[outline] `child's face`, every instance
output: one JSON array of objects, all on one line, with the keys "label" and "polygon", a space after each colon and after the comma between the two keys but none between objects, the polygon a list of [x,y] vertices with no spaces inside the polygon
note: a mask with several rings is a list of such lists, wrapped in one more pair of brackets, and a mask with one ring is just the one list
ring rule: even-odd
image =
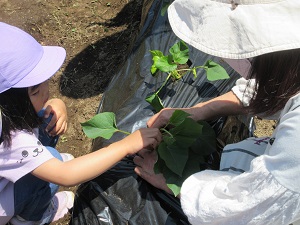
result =
[{"label": "child's face", "polygon": [[48,80],[42,83],[28,88],[28,94],[31,101],[33,105],[36,112],[38,112],[42,109],[49,98],[49,89]]}]

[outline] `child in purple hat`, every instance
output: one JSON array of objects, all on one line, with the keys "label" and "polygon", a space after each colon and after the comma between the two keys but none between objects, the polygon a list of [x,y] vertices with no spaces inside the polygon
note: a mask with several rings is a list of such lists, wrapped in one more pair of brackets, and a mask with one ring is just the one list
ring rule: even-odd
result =
[{"label": "child in purple hat", "polygon": [[75,159],[69,154],[59,154],[57,150],[47,145],[39,136],[39,128],[43,122],[39,114],[45,112],[45,117],[52,113],[53,117],[46,129],[54,127],[49,133],[54,136],[64,133],[66,129],[66,109],[64,103],[58,99],[49,99],[48,79],[61,67],[66,55],[64,48],[53,46],[42,46],[31,36],[18,28],[4,23],[0,23],[0,134],[0,225],[5,224],[9,221],[12,225],[23,224],[45,224],[62,218],[73,206],[74,194],[68,191],[58,192],[59,185],[68,186],[73,186],[94,178],[108,169],[128,154],[133,154],[149,146],[157,146],[161,140],[161,135],[158,128],[144,128],[136,131],[125,138],[102,149]]}]

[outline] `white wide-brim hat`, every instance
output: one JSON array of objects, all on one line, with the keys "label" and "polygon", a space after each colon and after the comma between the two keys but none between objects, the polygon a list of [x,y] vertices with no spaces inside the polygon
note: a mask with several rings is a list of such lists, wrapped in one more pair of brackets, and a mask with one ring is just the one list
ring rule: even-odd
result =
[{"label": "white wide-brim hat", "polygon": [[260,55],[272,52],[291,49],[300,48],[300,0],[204,0],[176,0],[168,7],[168,15],[170,24],[175,34],[181,39],[190,45],[208,54],[224,58],[237,59],[251,58]]}]

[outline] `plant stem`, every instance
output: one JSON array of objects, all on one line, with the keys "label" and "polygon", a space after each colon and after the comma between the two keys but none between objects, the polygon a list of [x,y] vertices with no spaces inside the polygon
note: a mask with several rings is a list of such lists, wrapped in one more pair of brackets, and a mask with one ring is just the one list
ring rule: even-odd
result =
[{"label": "plant stem", "polygon": [[126,131],[120,130],[117,131],[125,134],[128,135],[132,134],[131,133]]},{"label": "plant stem", "polygon": [[160,128],[160,130],[166,133],[171,137],[173,138],[173,136],[169,131],[164,128]]},{"label": "plant stem", "polygon": [[171,73],[169,73],[167,78],[166,78],[164,82],[161,86],[155,93],[157,95],[166,84],[170,77],[171,77]]},{"label": "plant stem", "polygon": [[190,71],[194,69],[203,68],[205,68],[205,66],[198,66],[196,67],[195,67],[187,69],[178,69],[177,72],[186,71]]}]

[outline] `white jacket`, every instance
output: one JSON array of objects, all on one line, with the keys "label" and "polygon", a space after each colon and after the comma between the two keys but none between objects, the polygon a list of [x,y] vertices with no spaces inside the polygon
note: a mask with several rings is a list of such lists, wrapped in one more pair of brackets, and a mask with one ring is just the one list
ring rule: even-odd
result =
[{"label": "white jacket", "polygon": [[[281,113],[277,126],[270,139],[264,139],[259,142],[261,145],[254,144],[257,140],[253,138],[225,148],[226,153],[222,154],[221,166],[220,170],[227,170],[225,171],[217,171],[207,170],[192,175],[183,183],[181,191],[181,201],[182,207],[190,222],[196,225],[206,224],[213,225],[219,224],[226,225],[242,225],[246,224],[261,225],[287,225],[300,219],[300,94],[297,94],[288,101]],[[242,97],[243,88],[237,86],[232,89],[236,95],[243,101]],[[244,167],[240,170],[230,169],[231,165],[239,167],[240,164]],[[240,81],[243,86],[245,82]]]}]

